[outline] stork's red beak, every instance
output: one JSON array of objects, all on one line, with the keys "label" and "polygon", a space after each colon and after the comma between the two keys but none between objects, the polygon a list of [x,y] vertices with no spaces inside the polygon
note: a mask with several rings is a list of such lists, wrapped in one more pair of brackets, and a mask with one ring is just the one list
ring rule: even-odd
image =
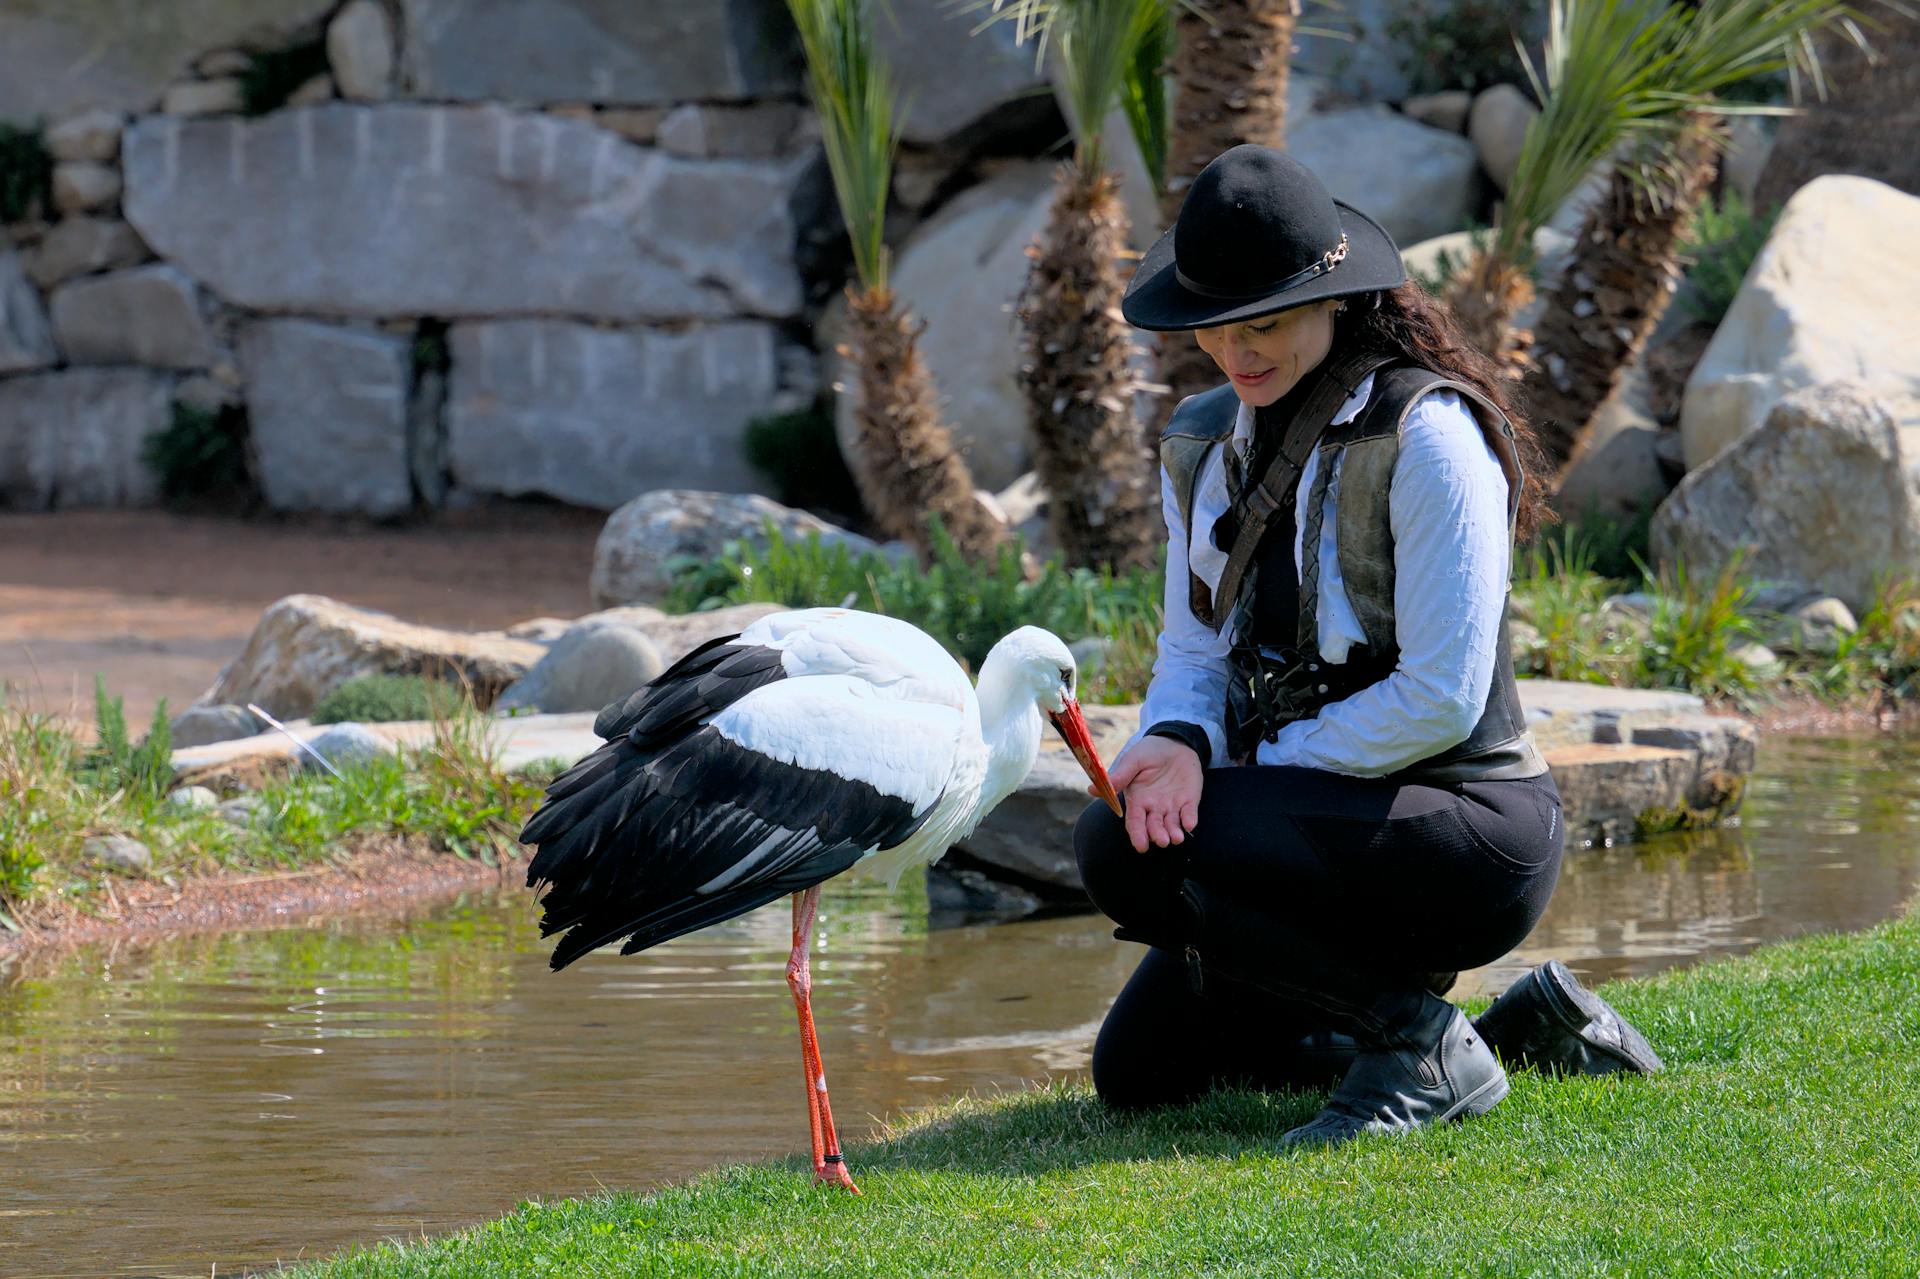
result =
[{"label": "stork's red beak", "polygon": [[1095,794],[1105,801],[1116,816],[1124,816],[1119,797],[1098,755],[1080,707],[1076,701],[1068,698],[1062,711],[1049,717],[1068,747],[1090,778]]}]

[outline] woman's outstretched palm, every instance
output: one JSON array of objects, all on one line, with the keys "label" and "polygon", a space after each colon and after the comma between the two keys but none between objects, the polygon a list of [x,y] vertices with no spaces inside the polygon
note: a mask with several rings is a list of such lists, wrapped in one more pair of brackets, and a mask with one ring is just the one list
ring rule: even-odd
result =
[{"label": "woman's outstretched palm", "polygon": [[1125,749],[1109,773],[1114,786],[1125,795],[1125,825],[1135,850],[1144,853],[1150,844],[1162,847],[1183,842],[1185,835],[1196,827],[1204,774],[1200,759],[1191,748],[1170,738],[1148,735]]}]

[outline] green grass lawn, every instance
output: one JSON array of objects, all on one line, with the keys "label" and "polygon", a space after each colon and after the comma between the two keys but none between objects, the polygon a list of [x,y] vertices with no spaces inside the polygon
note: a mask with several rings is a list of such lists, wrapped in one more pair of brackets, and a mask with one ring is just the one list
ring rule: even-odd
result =
[{"label": "green grass lawn", "polygon": [[1110,1116],[1083,1086],[992,1101],[964,1100],[849,1155],[864,1198],[814,1189],[797,1162],[724,1168],[662,1193],[534,1205],[445,1240],[364,1250],[298,1270],[303,1279],[355,1276],[860,1275],[1610,1276],[1755,1275],[1913,1276],[1920,1273],[1920,919],[1912,915],[1861,935],[1804,939],[1736,960],[1606,990],[1664,1054],[1671,1068],[1656,1079],[1551,1081],[1520,1074],[1508,1100],[1487,1117],[1461,1126],[1296,1155],[1276,1153],[1274,1138],[1317,1108],[1310,1096],[1221,1095],[1203,1104],[1137,1119]]}]

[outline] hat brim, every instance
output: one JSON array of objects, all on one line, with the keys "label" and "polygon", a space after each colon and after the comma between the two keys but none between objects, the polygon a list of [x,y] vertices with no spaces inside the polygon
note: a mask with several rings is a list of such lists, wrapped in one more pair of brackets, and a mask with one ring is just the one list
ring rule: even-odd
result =
[{"label": "hat brim", "polygon": [[1196,293],[1178,280],[1174,257],[1174,229],[1165,232],[1144,256],[1125,293],[1121,310],[1130,325],[1148,331],[1181,331],[1232,324],[1332,298],[1393,289],[1407,280],[1403,259],[1389,234],[1369,217],[1339,200],[1334,201],[1349,245],[1347,256],[1330,271],[1282,291],[1224,299]]}]

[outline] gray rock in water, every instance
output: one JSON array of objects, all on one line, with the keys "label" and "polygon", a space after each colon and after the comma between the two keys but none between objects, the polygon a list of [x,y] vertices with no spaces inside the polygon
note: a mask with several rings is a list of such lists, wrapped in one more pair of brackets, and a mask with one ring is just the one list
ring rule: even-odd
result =
[{"label": "gray rock in water", "polygon": [[745,491],[764,482],[743,456],[745,425],[781,402],[781,341],[773,326],[751,321],[717,324],[680,332],[610,330],[556,320],[514,320],[454,325],[449,336],[453,363],[446,414],[451,468],[455,482],[471,490],[514,496],[541,494],[579,505],[612,509],[649,490],[692,488]]},{"label": "gray rock in water", "polygon": [[621,507],[610,516],[596,544],[590,591],[596,604],[603,606],[640,603],[662,597],[671,585],[670,564],[679,558],[708,559],[717,556],[728,542],[739,539],[761,541],[768,521],[787,539],[799,539],[818,532],[823,542],[842,544],[855,554],[878,549],[872,541],[758,495],[679,490],[646,493]]},{"label": "gray rock in water", "polygon": [[[359,723],[343,722],[329,727],[318,736],[307,742],[308,747],[342,772],[370,763],[380,758],[397,753],[397,747],[392,741]],[[325,769],[306,751],[299,751],[300,771],[307,773],[326,773]]]},{"label": "gray rock in water", "polygon": [[0,506],[31,510],[146,506],[157,500],[157,485],[142,456],[147,437],[167,427],[171,414],[171,378],[152,371],[127,368],[87,368],[35,374],[0,380]]},{"label": "gray rock in water", "polygon": [[1090,801],[1085,773],[1071,755],[1063,751],[1041,751],[1032,772],[1019,788],[988,815],[982,825],[957,846],[971,860],[1005,871],[1019,880],[1071,895],[1084,892],[1072,844],[1074,826]]},{"label": "gray rock in water", "polygon": [[266,730],[267,726],[243,706],[225,704],[219,705],[192,706],[170,721],[170,740],[175,750],[252,737]]},{"label": "gray rock in water", "polygon": [[50,367],[58,358],[47,316],[36,291],[27,279],[18,256],[4,248],[0,248],[0,375]]},{"label": "gray rock in water", "polygon": [[949,857],[928,867],[926,884],[929,914],[933,923],[946,925],[983,920],[1002,920],[1019,918],[1033,913],[1043,906],[1041,898],[1029,890],[993,878],[974,868],[954,865]]},{"label": "gray rock in water", "polygon": [[317,510],[391,516],[408,511],[413,501],[407,452],[409,349],[402,338],[305,320],[275,319],[252,323],[241,333],[240,352],[261,485],[270,505],[279,510]]},{"label": "gray rock in water", "polygon": [[639,106],[687,101],[724,101],[793,94],[801,85],[792,42],[771,37],[787,27],[779,0],[751,0],[690,4],[682,0],[403,0],[406,72],[415,92],[424,97],[462,101],[504,100],[543,103],[591,102],[615,106]]},{"label": "gray rock in water", "polygon": [[504,691],[495,704],[496,711],[527,707],[550,713],[598,711],[614,700],[623,699],[666,668],[658,648],[643,634],[621,626],[588,624],[570,629],[522,679]]},{"label": "gray rock in water", "polygon": [[167,801],[170,806],[183,811],[206,811],[215,809],[219,803],[217,794],[209,788],[202,786],[188,786],[175,789],[168,794]]},{"label": "gray rock in water", "polygon": [[112,834],[89,837],[84,841],[82,849],[83,862],[126,873],[142,873],[151,868],[152,854],[146,845],[126,835]]},{"label": "gray rock in water", "polygon": [[[782,319],[800,314],[803,289],[794,257],[796,226],[789,202],[810,159],[693,161],[640,147],[589,122],[499,108],[328,103],[243,121],[190,121],[147,116],[128,129],[125,142],[126,216],[151,246],[230,303],[263,311],[368,317],[563,314],[613,321],[712,319],[747,314]],[[523,61],[527,51],[514,44],[501,51]]]},{"label": "gray rock in water", "polygon": [[1859,610],[1872,600],[1878,577],[1890,571],[1911,576],[1920,565],[1920,495],[1893,418],[1882,403],[1856,384],[1832,383],[1793,391],[1775,405],[1764,422],[1687,476],[1656,513],[1650,537],[1655,558],[1662,566],[1684,561],[1689,572],[1709,580],[1737,553],[1743,574],[1838,599]]},{"label": "gray rock in water", "polygon": [[184,370],[205,368],[215,354],[193,281],[171,265],[158,264],[74,281],[59,288],[51,297],[50,308],[58,342],[68,361],[77,364],[137,364]]}]

